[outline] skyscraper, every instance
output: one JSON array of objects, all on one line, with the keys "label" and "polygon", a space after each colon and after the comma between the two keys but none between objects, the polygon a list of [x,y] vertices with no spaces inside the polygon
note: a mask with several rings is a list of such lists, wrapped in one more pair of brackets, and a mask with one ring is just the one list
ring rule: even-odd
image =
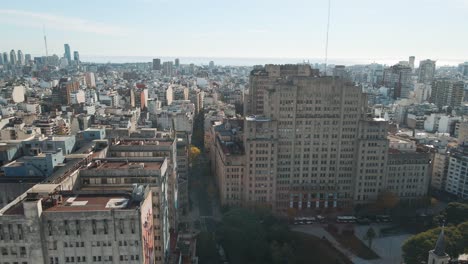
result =
[{"label": "skyscraper", "polygon": [[411,67],[412,71],[414,71],[415,57],[416,56],[410,56],[409,59],[409,66]]},{"label": "skyscraper", "polygon": [[79,52],[78,51],[74,51],[74,60],[77,62],[81,61],[80,60]]},{"label": "skyscraper", "polygon": [[433,61],[428,59],[426,60],[420,61],[419,68],[418,82],[421,83],[431,83],[434,79],[436,65],[436,61]]},{"label": "skyscraper", "polygon": [[462,101],[463,101],[464,85],[463,81],[459,81],[446,78],[440,78],[433,81],[432,86],[430,101],[435,104],[440,108],[447,106],[455,107],[460,106]]},{"label": "skyscraper", "polygon": [[180,64],[179,58],[176,58],[175,60],[175,64],[174,62],[176,68],[178,68]]},{"label": "skyscraper", "polygon": [[153,70],[161,70],[161,59],[157,58],[155,59],[153,59]]},{"label": "skyscraper", "polygon": [[0,65],[4,65],[4,60],[2,55],[0,52]]},{"label": "skyscraper", "polygon": [[163,75],[168,76],[172,76],[173,74],[173,62],[171,61],[166,61],[168,62],[163,62],[162,69],[163,67],[162,71],[163,69]]},{"label": "skyscraper", "polygon": [[31,58],[32,60],[31,54],[25,54],[25,64],[29,65],[30,63],[31,65]]},{"label": "skyscraper", "polygon": [[412,85],[411,76],[412,72],[410,67],[399,64],[395,65],[385,69],[384,72],[383,82],[386,87],[393,88],[393,99],[402,98],[409,98],[410,93]]},{"label": "skyscraper", "polygon": [[71,53],[69,44],[64,44],[65,53],[64,56],[68,61],[68,63],[71,63]]},{"label": "skyscraper", "polygon": [[17,64],[17,60],[16,53],[14,50],[11,50],[10,53],[10,63],[11,65],[15,65]]},{"label": "skyscraper", "polygon": [[9,62],[8,55],[8,53],[7,52],[3,52],[3,61],[6,66]]},{"label": "skyscraper", "polygon": [[23,65],[25,64],[23,52],[20,50],[17,51],[18,56],[17,58],[18,62],[17,60],[18,65]]},{"label": "skyscraper", "polygon": [[[365,119],[367,100],[359,87],[350,84],[340,78],[318,76],[318,72],[311,69],[309,65],[267,65],[263,68],[251,71],[249,97],[246,103],[246,120],[244,126],[244,144],[246,156],[246,169],[241,196],[245,203],[263,203],[283,212],[288,208],[322,208],[347,206],[353,199],[361,200],[367,197],[376,197],[380,187],[361,189],[357,185],[356,168],[358,167],[356,153],[366,153],[370,145],[375,152],[385,156],[386,144],[386,123]],[[378,180],[377,174],[384,174],[374,164],[368,165],[368,159],[362,158],[359,165],[365,173],[372,174],[372,179]],[[368,140],[374,142],[369,145]],[[380,186],[373,182],[373,186]]]}]

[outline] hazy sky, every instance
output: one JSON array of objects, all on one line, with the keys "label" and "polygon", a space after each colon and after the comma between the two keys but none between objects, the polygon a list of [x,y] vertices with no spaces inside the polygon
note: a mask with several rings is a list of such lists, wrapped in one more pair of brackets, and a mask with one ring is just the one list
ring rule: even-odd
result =
[{"label": "hazy sky", "polygon": [[[147,0],[77,1],[27,0],[21,1],[2,1],[0,8],[0,52],[19,49],[26,53],[44,54],[42,24],[46,26],[49,53],[63,54],[63,43],[69,43],[72,50],[79,50],[81,55],[134,56],[227,57],[323,58],[324,52],[328,0]],[[452,60],[461,61],[468,60],[468,0],[393,0],[389,1],[363,0],[332,0],[329,58],[368,59],[406,59],[410,55],[415,55],[417,60],[428,58],[444,61]]]}]

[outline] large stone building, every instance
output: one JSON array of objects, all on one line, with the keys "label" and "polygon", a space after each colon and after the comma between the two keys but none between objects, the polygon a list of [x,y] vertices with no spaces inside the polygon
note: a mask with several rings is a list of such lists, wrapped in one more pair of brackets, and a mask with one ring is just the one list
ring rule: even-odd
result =
[{"label": "large stone building", "polygon": [[154,230],[151,191],[143,186],[128,189],[115,189],[104,192],[76,191],[60,191],[60,187],[56,184],[39,184],[34,187],[0,210],[0,247],[2,263],[43,264],[78,263],[149,263],[154,260],[154,246],[153,242]]},{"label": "large stone building", "polygon": [[[417,198],[426,194],[429,182],[427,155],[416,153],[407,154],[413,158],[409,164],[399,160],[388,150],[391,140],[387,139],[388,124],[385,120],[370,117],[367,112],[367,100],[361,89],[342,78],[320,76],[307,65],[268,65],[263,68],[257,68],[251,72],[250,89],[245,106],[246,115],[243,130],[242,148],[233,148],[240,144],[226,127],[226,122],[213,128],[210,153],[216,175],[223,204],[260,205],[268,206],[281,213],[286,213],[289,209],[302,210],[321,208],[347,207],[357,203],[374,202],[380,193],[391,188],[409,199]],[[405,173],[393,172],[393,168],[397,163],[417,172],[418,187],[413,184],[403,191],[394,184],[405,178]],[[426,162],[425,166],[413,167],[420,162]]]}]

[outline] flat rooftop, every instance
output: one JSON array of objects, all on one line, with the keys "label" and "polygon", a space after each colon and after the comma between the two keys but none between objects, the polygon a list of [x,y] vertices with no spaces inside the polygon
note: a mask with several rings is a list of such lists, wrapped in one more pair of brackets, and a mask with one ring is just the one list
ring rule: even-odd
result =
[{"label": "flat rooftop", "polygon": [[114,209],[132,209],[136,208],[137,204],[132,202],[129,196],[123,195],[78,195],[74,196],[63,196],[63,203],[52,206],[43,210],[46,212],[56,212],[91,211],[108,211]]},{"label": "flat rooftop", "polygon": [[173,142],[172,140],[166,141],[162,140],[123,140],[115,144],[111,145],[111,147],[118,146],[141,146],[156,145],[167,146],[171,146]]},{"label": "flat rooftop", "polygon": [[98,170],[119,169],[126,169],[124,170],[133,169],[139,169],[156,170],[160,169],[163,163],[164,162],[155,161],[145,162],[147,161],[138,162],[116,161],[106,161],[98,162],[94,161],[93,164],[85,169],[83,170]]},{"label": "flat rooftop", "polygon": [[401,143],[410,143],[413,142],[409,139],[403,138],[404,137],[394,136],[387,136],[387,137],[390,142]]}]

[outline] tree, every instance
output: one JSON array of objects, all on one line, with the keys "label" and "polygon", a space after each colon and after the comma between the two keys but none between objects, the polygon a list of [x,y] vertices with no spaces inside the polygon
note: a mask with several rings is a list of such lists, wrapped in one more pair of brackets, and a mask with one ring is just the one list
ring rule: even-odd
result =
[{"label": "tree", "polygon": [[394,208],[398,203],[399,201],[399,197],[395,193],[388,191],[383,191],[385,192],[381,192],[378,196],[377,202],[377,206],[382,209],[386,210]]},{"label": "tree", "polygon": [[197,147],[193,145],[190,145],[189,150],[189,158],[191,162],[196,161],[199,156],[201,153],[200,149]]},{"label": "tree", "polygon": [[453,202],[448,204],[447,208],[445,210],[445,214],[447,223],[458,224],[460,223],[468,220],[468,204],[455,202]]},{"label": "tree", "polygon": [[210,263],[214,264],[219,263],[219,259],[215,241],[212,234],[208,232],[202,232],[198,235],[197,240],[197,254],[200,259],[200,263]]},{"label": "tree", "polygon": [[[403,253],[403,257],[406,263],[420,263],[427,260],[427,255],[430,250],[434,249],[437,239],[441,231],[440,227],[429,230],[425,232],[420,233],[411,237],[405,241],[402,247]],[[463,237],[459,229],[455,226],[445,227],[444,234],[445,232],[446,252],[452,257],[456,257],[463,252],[463,245],[461,242],[463,241]]]},{"label": "tree", "polygon": [[365,240],[368,240],[368,245],[370,249],[372,246],[372,242],[375,237],[376,237],[376,233],[375,230],[371,227],[370,226],[365,235]]}]

